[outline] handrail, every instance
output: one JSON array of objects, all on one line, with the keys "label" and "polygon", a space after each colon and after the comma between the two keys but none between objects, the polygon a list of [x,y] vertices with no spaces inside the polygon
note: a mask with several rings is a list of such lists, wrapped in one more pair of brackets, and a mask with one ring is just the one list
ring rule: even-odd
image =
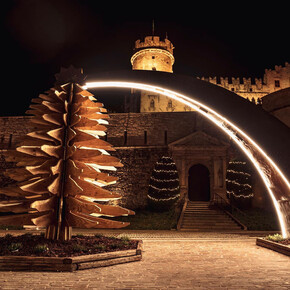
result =
[{"label": "handrail", "polygon": [[246,216],[246,214],[238,208],[233,205],[230,203],[223,197],[217,193],[215,192],[213,195],[213,199],[211,200],[210,205],[214,204],[215,205],[216,205],[226,213],[234,220],[245,230],[247,230],[247,226],[246,226],[242,223],[234,216],[233,217],[233,212],[236,211],[243,215],[244,216]]},{"label": "handrail", "polygon": [[184,213],[186,209],[188,201],[188,199],[186,198],[181,212],[177,225],[177,230],[180,230],[182,223],[184,215]]}]

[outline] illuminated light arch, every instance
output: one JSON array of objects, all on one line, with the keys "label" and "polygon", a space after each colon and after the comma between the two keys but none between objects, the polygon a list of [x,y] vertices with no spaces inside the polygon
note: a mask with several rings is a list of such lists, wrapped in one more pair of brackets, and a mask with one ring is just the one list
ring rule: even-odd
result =
[{"label": "illuminated light arch", "polygon": [[103,79],[95,82],[89,82],[83,87],[87,89],[94,88],[126,88],[143,90],[163,95],[182,103],[192,108],[214,123],[218,127],[224,131],[238,146],[250,160],[263,180],[272,201],[278,217],[282,234],[284,238],[289,237],[290,222],[289,218],[290,194],[290,184],[288,179],[279,167],[256,142],[243,130],[241,128],[209,106],[197,100],[189,94],[187,95],[167,88],[168,86],[161,86],[154,84],[143,83],[132,81],[125,81],[120,77],[121,81],[116,81],[115,78],[104,80]]}]

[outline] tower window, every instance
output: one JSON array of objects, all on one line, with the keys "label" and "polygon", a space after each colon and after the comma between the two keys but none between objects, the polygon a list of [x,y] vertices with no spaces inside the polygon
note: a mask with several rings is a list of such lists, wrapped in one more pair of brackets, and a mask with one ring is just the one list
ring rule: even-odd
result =
[{"label": "tower window", "polygon": [[155,56],[152,56],[152,59],[155,59]]},{"label": "tower window", "polygon": [[152,67],[152,71],[156,71],[156,67]]},{"label": "tower window", "polygon": [[150,102],[150,109],[155,109],[155,101],[152,99]]},{"label": "tower window", "polygon": [[167,129],[166,131],[165,129],[164,134],[164,144],[167,145],[168,141]]},{"label": "tower window", "polygon": [[275,80],[275,87],[280,87],[280,81],[279,80]]},{"label": "tower window", "polygon": [[147,131],[144,131],[144,144],[147,145]]},{"label": "tower window", "polygon": [[124,131],[124,145],[127,145],[127,131]]},{"label": "tower window", "polygon": [[172,100],[169,100],[168,103],[168,108],[172,108]]}]

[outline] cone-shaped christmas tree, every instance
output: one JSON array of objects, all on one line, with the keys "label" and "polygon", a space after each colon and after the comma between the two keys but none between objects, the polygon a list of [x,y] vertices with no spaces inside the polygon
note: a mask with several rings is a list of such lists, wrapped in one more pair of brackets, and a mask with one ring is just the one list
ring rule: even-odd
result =
[{"label": "cone-shaped christmas tree", "polygon": [[102,187],[115,183],[117,178],[108,175],[105,171],[114,170],[122,165],[118,159],[109,155],[108,151],[114,151],[112,146],[98,137],[105,135],[108,114],[101,104],[97,102],[93,95],[76,83],[74,74],[73,81],[51,89],[45,94],[40,94],[39,98],[33,99],[33,103],[27,113],[33,115],[31,121],[35,130],[23,137],[15,151],[8,152],[6,159],[8,161],[17,162],[17,168],[8,170],[6,174],[19,183],[0,189],[0,192],[10,197],[9,201],[1,202],[0,212],[13,212],[14,214],[0,217],[0,224],[11,225],[33,225],[46,227],[46,238],[66,240],[71,238],[71,227],[88,228],[120,228],[129,224],[100,217],[110,217],[134,214],[132,211],[116,206],[109,205],[104,203],[112,200],[121,198],[120,194],[112,193]]},{"label": "cone-shaped christmas tree", "polygon": [[178,199],[180,195],[180,191],[179,182],[178,172],[175,164],[172,158],[170,157],[163,156],[155,165],[152,175],[150,179],[148,195],[148,203],[151,208],[158,211],[164,211],[169,210]]},{"label": "cone-shaped christmas tree", "polygon": [[251,175],[248,166],[247,162],[246,162],[242,160],[232,160],[234,161],[230,161],[227,170],[226,182],[227,190],[227,194],[229,198],[238,199],[242,199],[249,198],[253,197],[252,182]]}]

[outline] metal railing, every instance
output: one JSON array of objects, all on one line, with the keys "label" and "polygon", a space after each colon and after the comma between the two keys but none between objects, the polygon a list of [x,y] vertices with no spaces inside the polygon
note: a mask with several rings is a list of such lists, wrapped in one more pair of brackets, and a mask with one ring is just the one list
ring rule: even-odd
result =
[{"label": "metal railing", "polygon": [[247,216],[244,212],[230,203],[223,197],[217,193],[215,193],[213,194],[213,198],[210,202],[210,207],[212,207],[216,206],[222,210],[227,214],[237,223],[244,229],[242,230],[247,230],[247,226],[246,226],[240,221],[236,218],[235,213],[237,213],[245,217]]}]

